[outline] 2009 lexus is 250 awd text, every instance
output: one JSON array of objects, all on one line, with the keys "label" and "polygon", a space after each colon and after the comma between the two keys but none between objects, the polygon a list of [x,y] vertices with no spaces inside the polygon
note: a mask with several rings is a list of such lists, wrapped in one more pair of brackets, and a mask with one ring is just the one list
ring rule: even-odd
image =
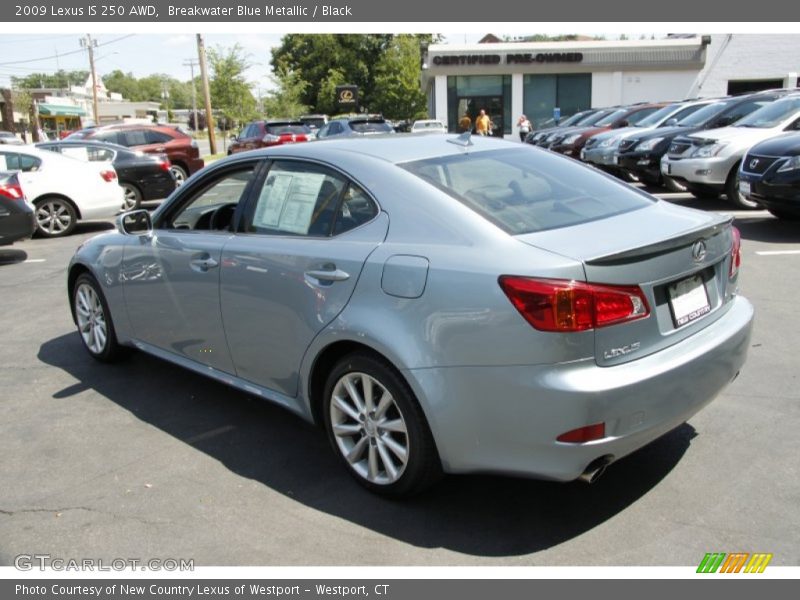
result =
[{"label": "2009 lexus is 250 awd text", "polygon": [[119,217],[117,230],[86,241],[77,251],[68,270],[69,299],[79,333],[90,356],[111,361],[128,345],[270,400],[324,427],[335,453],[360,483],[378,493],[403,496],[432,484],[441,473],[493,472],[561,481],[594,479],[606,466],[678,426],[715,397],[736,376],[745,361],[753,315],[752,305],[737,293],[740,236],[727,217],[677,207],[654,198],[577,162],[534,147],[466,135],[331,140],[241,153],[217,162],[193,176],[152,214],[138,210]]}]

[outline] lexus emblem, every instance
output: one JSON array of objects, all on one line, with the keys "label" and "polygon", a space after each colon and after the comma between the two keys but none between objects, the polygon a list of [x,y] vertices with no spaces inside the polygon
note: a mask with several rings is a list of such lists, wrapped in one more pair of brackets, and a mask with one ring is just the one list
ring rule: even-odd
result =
[{"label": "lexus emblem", "polygon": [[707,254],[707,250],[706,245],[704,241],[701,240],[694,243],[692,247],[692,257],[695,262],[700,262],[704,260]]},{"label": "lexus emblem", "polygon": [[749,166],[751,169],[755,169],[757,166],[759,162],[759,159],[755,158],[754,159],[750,161]]}]

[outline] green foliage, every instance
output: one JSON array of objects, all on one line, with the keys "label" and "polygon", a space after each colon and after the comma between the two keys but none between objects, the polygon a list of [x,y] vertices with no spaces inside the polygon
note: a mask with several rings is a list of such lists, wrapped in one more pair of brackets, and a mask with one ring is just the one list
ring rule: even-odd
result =
[{"label": "green foliage", "polygon": [[162,108],[177,109],[191,108],[191,90],[192,82],[183,82],[163,74],[154,74],[138,79],[131,73],[124,73],[120,70],[116,70],[103,77],[103,81],[109,92],[119,93],[127,100],[136,102],[149,101],[161,103]]},{"label": "green foliage", "polygon": [[268,118],[296,118],[308,111],[308,105],[303,103],[304,93],[309,84],[296,72],[290,71],[281,66],[272,78],[277,88],[269,93],[263,100],[263,111]]},{"label": "green foliage", "polygon": [[394,37],[376,65],[375,86],[376,90],[375,99],[371,107],[391,119],[414,119],[427,117],[426,98],[420,87],[420,53],[419,40],[413,35],[399,35]]},{"label": "green foliage", "polygon": [[18,88],[33,89],[40,88],[56,88],[67,89],[71,86],[83,85],[89,76],[89,72],[80,70],[74,71],[64,71],[63,69],[51,74],[43,73],[35,73],[22,77],[11,76],[12,88]]},{"label": "green foliage", "polygon": [[211,72],[210,89],[212,106],[223,114],[226,118],[223,123],[237,122],[241,124],[256,117],[256,101],[245,78],[244,74],[250,65],[240,46],[236,44],[228,48],[217,47],[208,50],[208,60]]},{"label": "green foliage", "polygon": [[[338,112],[335,102],[335,86],[343,84],[353,84],[358,86],[360,104],[363,109],[374,111],[379,103],[383,103],[381,96],[389,77],[388,64],[394,60],[397,65],[400,55],[404,57],[408,71],[404,70],[402,77],[406,86],[413,70],[417,89],[419,88],[420,62],[420,45],[437,40],[439,36],[423,35],[396,36],[389,34],[288,34],[282,38],[280,46],[272,50],[271,64],[275,73],[284,68],[287,72],[299,73],[307,85],[302,92],[302,103],[308,106],[310,111],[331,114]],[[405,38],[404,42],[394,42],[397,37]],[[387,52],[393,57],[383,60]],[[382,68],[382,72],[379,87],[378,78]],[[416,52],[415,59],[410,58]]]}]

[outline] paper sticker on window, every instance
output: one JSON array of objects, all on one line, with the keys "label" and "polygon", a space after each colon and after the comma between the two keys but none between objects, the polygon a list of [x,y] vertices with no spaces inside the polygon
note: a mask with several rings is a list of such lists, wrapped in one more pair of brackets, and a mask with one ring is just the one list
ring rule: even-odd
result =
[{"label": "paper sticker on window", "polygon": [[325,174],[317,173],[273,172],[268,177],[259,199],[253,223],[257,227],[275,229],[284,232],[304,235],[308,233],[318,196],[325,178]]}]

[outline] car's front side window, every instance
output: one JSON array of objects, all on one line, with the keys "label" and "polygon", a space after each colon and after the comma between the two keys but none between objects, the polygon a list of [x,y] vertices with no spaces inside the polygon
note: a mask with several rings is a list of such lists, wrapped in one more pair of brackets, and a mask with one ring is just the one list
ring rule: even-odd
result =
[{"label": "car's front side window", "polygon": [[255,164],[247,165],[229,170],[212,180],[200,185],[190,199],[183,204],[178,211],[171,215],[161,224],[161,228],[170,229],[217,231],[229,231],[233,223],[233,218],[239,203],[243,198],[248,185],[254,176]]}]

